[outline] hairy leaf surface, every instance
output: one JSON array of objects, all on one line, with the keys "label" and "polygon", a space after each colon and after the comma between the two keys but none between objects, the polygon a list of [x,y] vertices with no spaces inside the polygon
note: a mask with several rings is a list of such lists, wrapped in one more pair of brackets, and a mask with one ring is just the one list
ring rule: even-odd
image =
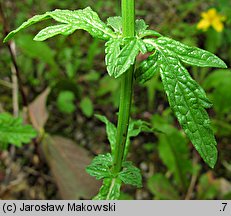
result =
[{"label": "hairy leaf surface", "polygon": [[30,142],[32,138],[36,137],[37,134],[33,127],[29,125],[23,125],[23,121],[22,118],[15,118],[9,114],[7,113],[3,113],[1,114],[0,115],[0,148],[5,148],[9,145],[7,144],[12,144],[18,147],[21,147],[23,143],[28,143]]},{"label": "hairy leaf surface", "polygon": [[15,30],[9,33],[4,40],[5,43],[12,38],[15,34],[31,25],[44,20],[52,18],[58,22],[63,23],[62,25],[53,26],[46,28],[40,32],[38,34],[34,39],[40,41],[41,41],[54,36],[58,34],[68,35],[74,32],[75,30],[80,29],[86,30],[88,32],[93,36],[104,40],[108,40],[115,35],[111,29],[103,22],[100,19],[96,12],[95,12],[89,7],[82,10],[73,10],[75,11],[57,9],[53,11],[44,13],[43,15],[36,15],[25,22],[19,27]]}]

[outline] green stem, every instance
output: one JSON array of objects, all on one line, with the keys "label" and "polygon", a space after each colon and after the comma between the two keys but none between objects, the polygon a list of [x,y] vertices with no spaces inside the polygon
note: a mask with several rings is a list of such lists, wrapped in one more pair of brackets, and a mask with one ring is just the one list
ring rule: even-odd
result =
[{"label": "green stem", "polygon": [[[127,133],[129,124],[131,105],[132,100],[133,82],[133,78],[134,66],[131,66],[124,74],[121,78],[121,86],[120,99],[119,112],[117,128],[116,145],[114,158],[113,165],[113,171],[116,175],[121,170],[124,153],[127,136]],[[134,34],[135,28],[135,4],[134,0],[123,0],[121,1],[122,11],[122,20],[123,26],[122,24],[123,32],[123,37],[133,37],[135,33]]]}]

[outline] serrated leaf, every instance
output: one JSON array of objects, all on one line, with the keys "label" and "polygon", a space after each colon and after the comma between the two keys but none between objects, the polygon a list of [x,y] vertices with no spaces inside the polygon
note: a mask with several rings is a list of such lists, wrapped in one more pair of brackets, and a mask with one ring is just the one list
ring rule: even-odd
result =
[{"label": "serrated leaf", "polygon": [[[161,76],[165,90],[167,94],[170,105],[178,119],[185,132],[192,142],[193,144],[204,160],[209,166],[214,167],[217,159],[216,141],[213,134],[210,123],[208,115],[203,107],[208,108],[201,103],[201,99],[204,97],[195,85],[185,68],[181,65],[179,61],[168,58],[168,60],[161,57],[160,59],[161,67],[160,65]],[[199,94],[202,98],[198,97]]]},{"label": "serrated leaf", "polygon": [[91,164],[86,167],[86,172],[90,174],[92,176],[96,177],[97,180],[104,178],[108,178],[112,177],[111,169],[113,162],[113,160],[111,154],[107,153],[108,154],[101,154],[97,156],[93,159]]},{"label": "serrated leaf", "polygon": [[108,139],[109,140],[111,149],[112,155],[114,155],[114,153],[116,142],[116,126],[108,120],[105,116],[101,115],[95,115],[98,119],[106,124],[106,131]]},{"label": "serrated leaf", "polygon": [[118,178],[126,184],[129,184],[135,186],[139,188],[142,187],[142,178],[140,170],[136,167],[132,165],[132,162],[125,161],[127,162],[123,162],[123,167],[122,171],[118,174]]},{"label": "serrated leaf", "polygon": [[[115,35],[111,29],[104,23],[100,19],[96,12],[95,12],[89,7],[82,10],[73,10],[75,11],[57,9],[53,11],[40,15],[36,15],[25,22],[19,27],[15,30],[9,33],[4,40],[5,43],[12,38],[15,34],[31,25],[44,20],[52,18],[58,22],[63,23],[62,27],[61,25],[49,27],[41,31],[34,39],[39,41],[44,40],[58,34],[63,34],[67,35],[72,33],[78,29],[82,29],[87,31],[93,36],[104,40],[108,40]],[[64,27],[64,25],[68,25],[68,27]]]},{"label": "serrated leaf", "polygon": [[159,135],[158,150],[160,157],[163,162],[167,167],[170,172],[172,172],[175,178],[177,184],[181,189],[186,190],[188,187],[189,181],[187,178],[188,174],[192,174],[192,164],[189,158],[189,150],[187,141],[185,137],[175,128],[169,125],[163,125],[163,130],[164,128],[165,133]]},{"label": "serrated leaf", "polygon": [[159,70],[158,64],[157,62],[158,56],[158,52],[156,52],[150,56],[140,64],[140,66],[136,69],[135,74],[135,79],[140,83],[144,83],[151,79]]},{"label": "serrated leaf", "polygon": [[120,196],[120,188],[122,183],[120,179],[116,178],[105,178],[99,192],[93,199],[96,200],[118,200]]},{"label": "serrated leaf", "polygon": [[186,45],[167,37],[159,37],[159,38],[155,40],[156,45],[165,49],[168,49],[168,51],[173,53],[182,61],[188,64],[203,67],[214,67],[227,68],[226,64],[219,58],[215,55],[209,52],[199,48],[195,47],[191,47]]},{"label": "serrated leaf", "polygon": [[[211,106],[211,103],[210,103],[201,87],[192,79],[187,70],[183,67],[179,61],[176,56],[172,56],[164,47],[155,47],[159,50],[160,54],[158,58],[158,62],[160,66],[160,72],[165,91],[166,91],[170,105],[174,112],[179,122],[187,135],[192,142],[194,146],[199,153],[203,159],[209,166],[213,168],[216,162],[217,158],[216,140],[215,140],[208,115],[204,108],[207,108]],[[154,39],[145,40],[154,46],[156,45]]]},{"label": "serrated leaf", "polygon": [[138,55],[139,51],[139,47],[138,42],[136,38],[130,38],[132,39],[128,39],[128,41],[124,47],[120,50],[120,53],[119,53],[111,64],[114,64],[115,66],[112,71],[108,71],[110,76],[110,74],[116,78],[118,78],[119,77],[129,69],[129,67],[135,63],[136,56]]},{"label": "serrated leaf", "polygon": [[107,70],[110,76],[112,76],[115,70],[116,66],[115,64],[117,56],[120,54],[120,49],[121,39],[116,38],[116,39],[111,38],[105,45],[106,48],[105,49],[106,56],[105,57],[105,62],[107,66]]},{"label": "serrated leaf", "polygon": [[109,17],[107,20],[107,25],[111,27],[112,27],[113,30],[117,33],[122,34],[122,17],[118,16],[114,16],[116,17]]},{"label": "serrated leaf", "polygon": [[156,173],[156,174],[152,176],[152,177],[148,179],[148,189],[154,194],[156,199],[171,200],[176,200],[180,199],[179,194],[178,196],[177,190],[173,187],[169,181],[164,175],[160,173]]},{"label": "serrated leaf", "polygon": [[9,143],[18,147],[21,147],[23,143],[28,143],[30,142],[32,138],[36,137],[37,134],[35,130],[29,125],[23,125],[23,121],[22,118],[15,118],[13,117],[9,114],[5,113],[1,113],[0,116],[0,148],[3,143],[3,147],[5,147],[6,148]]},{"label": "serrated leaf", "polygon": [[149,26],[147,25],[143,19],[137,19],[135,22],[135,31],[137,35],[139,35],[143,33]]}]

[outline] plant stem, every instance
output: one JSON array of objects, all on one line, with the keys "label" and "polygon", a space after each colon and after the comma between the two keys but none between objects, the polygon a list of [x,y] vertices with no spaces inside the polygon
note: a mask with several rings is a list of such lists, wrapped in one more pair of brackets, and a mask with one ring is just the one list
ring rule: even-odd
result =
[{"label": "plant stem", "polygon": [[[114,158],[113,165],[113,171],[116,175],[121,170],[124,153],[127,136],[127,133],[129,124],[131,105],[132,100],[133,84],[133,78],[134,66],[131,66],[124,74],[121,78],[121,86],[120,99],[119,112],[117,128],[116,145]],[[135,4],[134,0],[123,0],[121,1],[122,11],[122,21],[123,37],[132,37],[134,36],[135,22]]]}]

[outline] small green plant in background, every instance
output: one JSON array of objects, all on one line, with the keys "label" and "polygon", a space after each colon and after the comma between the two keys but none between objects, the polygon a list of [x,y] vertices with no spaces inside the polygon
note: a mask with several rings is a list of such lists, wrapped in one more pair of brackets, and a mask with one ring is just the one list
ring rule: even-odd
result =
[{"label": "small green plant in background", "polygon": [[23,143],[28,143],[30,142],[32,138],[36,137],[37,134],[33,127],[29,125],[23,125],[23,121],[22,118],[15,118],[9,114],[7,113],[1,113],[0,116],[0,149],[7,149],[7,148],[9,144],[13,144],[18,147],[21,147]]},{"label": "small green plant in background", "polygon": [[[60,24],[50,26],[40,31],[33,39],[37,41],[43,41],[56,35],[71,35],[75,30],[82,29],[88,32],[94,37],[105,41],[105,51],[106,55],[105,60],[107,67],[108,74],[121,82],[119,110],[117,127],[104,116],[100,115],[95,115],[98,119],[106,124],[106,130],[111,149],[111,153],[101,154],[95,157],[90,165],[86,169],[89,174],[99,179],[103,179],[103,184],[98,194],[94,199],[118,199],[120,195],[120,190],[122,183],[132,185],[138,187],[142,187],[142,178],[140,170],[133,165],[127,158],[130,144],[130,138],[136,136],[142,131],[151,132],[153,131],[152,127],[146,122],[141,120],[135,120],[130,118],[130,112],[132,100],[133,85],[134,77],[137,82],[144,83],[159,73],[171,107],[184,131],[205,162],[212,168],[214,167],[217,159],[217,152],[216,143],[208,115],[205,109],[211,107],[211,103],[202,88],[190,75],[183,64],[186,64],[203,67],[215,67],[226,68],[226,64],[220,59],[210,52],[194,47],[190,47],[172,39],[164,36],[153,30],[149,30],[145,21],[141,19],[135,20],[135,0],[122,0],[121,5],[122,17],[109,17],[106,24],[100,20],[99,16],[89,7],[82,10],[55,10],[41,15],[37,15],[25,22],[18,28],[8,34],[4,41],[6,42],[12,38],[17,33],[35,23],[52,18]],[[182,145],[182,148],[173,146],[166,141],[164,135],[160,138],[159,149],[160,155],[175,148],[180,157],[181,151],[186,152],[184,142],[182,143],[182,137],[172,128],[167,128],[168,132],[167,136],[171,138],[172,134],[178,137],[176,144]],[[184,171],[180,172],[171,165],[171,159],[169,156],[164,162],[174,174],[177,182],[185,189],[185,180]],[[88,98],[84,98],[81,103],[81,109],[86,116],[91,116],[94,108]],[[63,103],[68,103],[69,107],[63,110],[65,112],[73,112],[73,96],[69,95],[68,101],[63,100],[60,94],[58,102],[61,109]],[[143,54],[149,53],[149,57],[143,61],[135,68],[136,58],[140,52]],[[169,184],[163,176],[157,174],[153,182],[161,182],[166,185]],[[173,191],[172,198],[178,198],[178,194]],[[181,169],[181,164],[178,164],[178,169]],[[86,106],[87,110],[83,111]]]}]

